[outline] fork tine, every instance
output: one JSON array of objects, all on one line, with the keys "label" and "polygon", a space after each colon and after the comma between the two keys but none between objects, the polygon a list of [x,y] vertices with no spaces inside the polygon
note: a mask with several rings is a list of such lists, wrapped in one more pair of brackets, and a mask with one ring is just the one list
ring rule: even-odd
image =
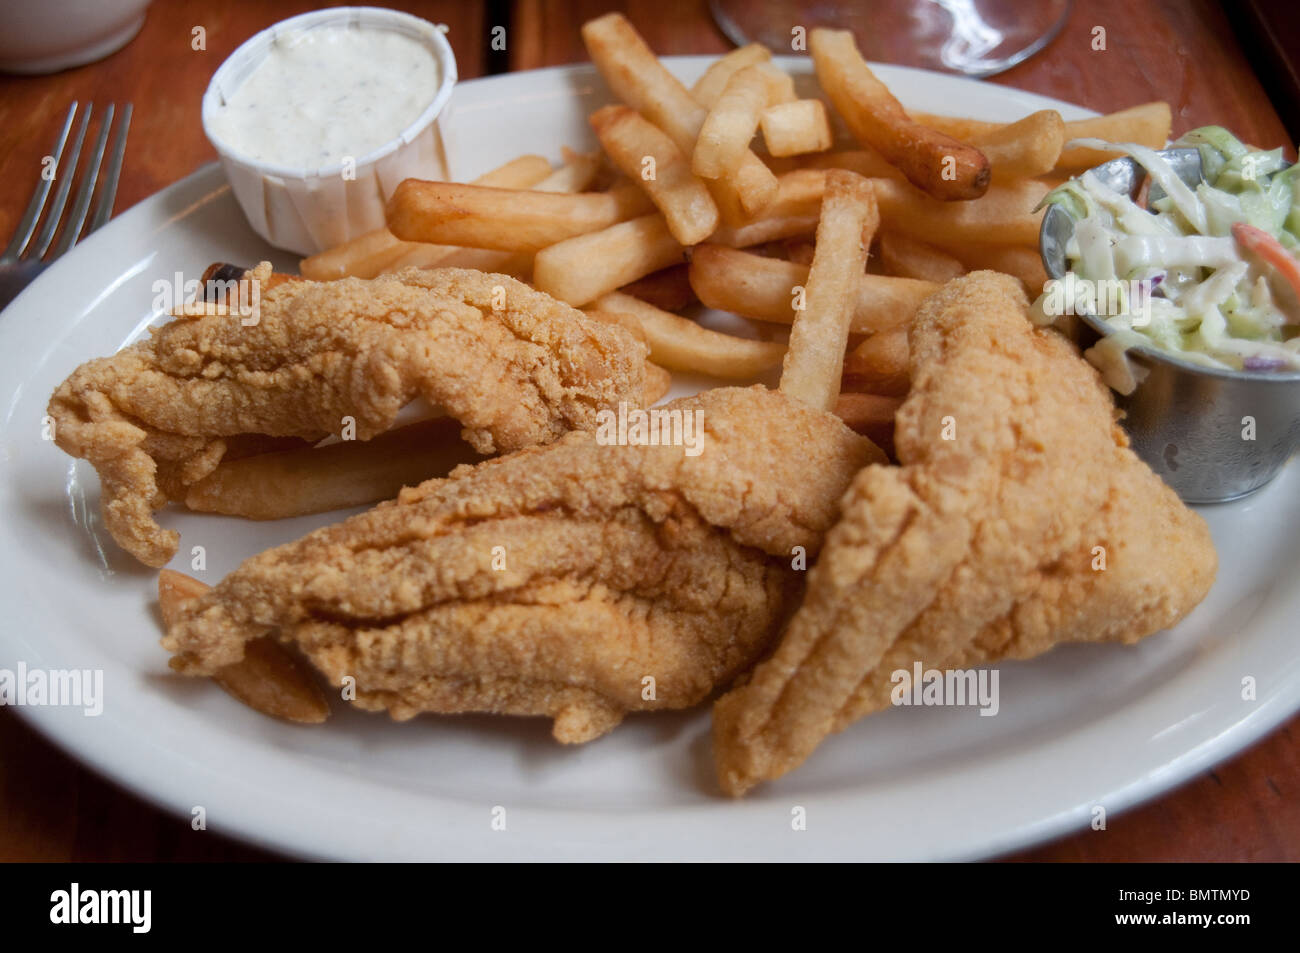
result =
[{"label": "fork tine", "polygon": [[[16,260],[27,244],[34,232],[53,182],[42,175],[30,202],[9,244],[0,256],[3,260]],[[53,155],[56,170],[61,160],[79,103],[73,100],[66,117]]]},{"label": "fork tine", "polygon": [[86,231],[87,235],[99,228],[111,217],[123,163],[133,108],[132,103],[127,103],[124,107],[119,121],[107,175],[100,189],[97,204],[89,226]]},{"label": "fork tine", "polygon": [[58,258],[76,243],[86,220],[93,192],[99,179],[100,170],[115,112],[115,106],[110,104],[103,119],[93,150],[82,173],[82,180],[70,215],[64,226],[58,242],[47,260],[52,261]]},{"label": "fork tine", "polygon": [[93,112],[93,104],[88,103],[78,124],[67,160],[60,159],[56,166],[56,178],[59,183],[55,191],[53,204],[46,215],[45,220],[37,237],[35,246],[31,253],[31,258],[40,259],[48,249],[59,226],[70,190],[76,175],[77,167],[89,120]]}]

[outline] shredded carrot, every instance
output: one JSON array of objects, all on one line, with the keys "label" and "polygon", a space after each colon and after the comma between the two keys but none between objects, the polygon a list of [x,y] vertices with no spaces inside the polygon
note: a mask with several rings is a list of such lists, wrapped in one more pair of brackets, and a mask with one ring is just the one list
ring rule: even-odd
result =
[{"label": "shredded carrot", "polygon": [[1291,286],[1300,297],[1300,262],[1274,237],[1267,232],[1254,226],[1239,222],[1231,225],[1231,233],[1240,246],[1255,254],[1274,267]]}]

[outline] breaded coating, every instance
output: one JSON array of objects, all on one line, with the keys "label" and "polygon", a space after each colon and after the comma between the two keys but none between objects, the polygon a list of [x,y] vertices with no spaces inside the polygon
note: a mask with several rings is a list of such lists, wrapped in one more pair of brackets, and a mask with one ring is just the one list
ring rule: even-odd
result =
[{"label": "breaded coating", "polygon": [[55,392],[49,404],[58,447],[95,465],[101,479],[101,504],[106,526],[119,544],[149,566],[162,566],[175,554],[179,536],[158,526],[153,513],[213,470],[227,451],[228,438],[249,434],[317,440],[354,425],[356,439],[365,440],[388,429],[403,406],[420,395],[464,424],[463,437],[484,454],[550,442],[570,430],[592,427],[599,409],[642,402],[646,348],[620,327],[596,321],[510,277],[462,269],[410,270],[369,280],[350,278],[328,283],[288,281],[263,290],[255,325],[234,312],[178,317],[115,355],[84,363]]},{"label": "breaded coating", "polygon": [[788,612],[804,574],[791,568],[797,546],[814,555],[855,472],[884,454],[832,416],[797,406],[780,393],[756,387],[715,390],[665,405],[665,411],[699,412],[704,436],[696,456],[682,446],[606,445],[592,432],[573,432],[554,443],[465,467],[402,492],[397,500],[252,558],[193,604],[163,640],[178,670],[203,676],[240,659],[246,642],[272,629],[299,647],[335,685],[356,678],[356,705],[406,719],[421,711],[546,715],[560,741],[586,741],[614,727],[628,711],[687,707],[703,700],[766,652]]},{"label": "breaded coating", "polygon": [[[1024,293],[1013,280],[990,272],[978,272],[951,282],[923,306],[911,332],[912,390],[897,414],[895,441],[900,468],[869,466],[856,477],[842,504],[843,517],[829,533],[802,602],[771,658],[759,665],[747,682],[715,703],[714,744],[720,784],[735,796],[763,780],[781,776],[802,762],[828,734],[890,703],[891,673],[919,661],[927,668],[953,668],[1006,657],[1030,657],[1066,640],[1131,642],[1177,621],[1203,598],[1215,576],[1216,558],[1207,527],[1132,453],[1116,421],[1113,401],[1095,372],[1063,337],[1029,324]],[[1095,546],[1105,547],[1107,568],[1094,570]]]}]

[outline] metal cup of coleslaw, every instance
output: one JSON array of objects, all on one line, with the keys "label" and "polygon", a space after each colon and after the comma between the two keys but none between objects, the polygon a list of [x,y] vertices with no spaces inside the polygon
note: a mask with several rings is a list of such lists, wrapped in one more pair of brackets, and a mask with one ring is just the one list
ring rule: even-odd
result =
[{"label": "metal cup of coleslaw", "polygon": [[[1201,366],[1151,344],[1128,347],[1126,354],[1140,380],[1129,395],[1115,394],[1124,416],[1122,423],[1136,453],[1188,503],[1227,502],[1253,493],[1273,479],[1300,446],[1300,372],[1244,371]],[[1070,271],[1065,247],[1074,233],[1075,220],[1056,204],[1048,206],[1040,228],[1040,254],[1050,279],[1065,280]],[[1102,183],[1117,191],[1136,197],[1147,175],[1139,163],[1125,156],[1092,169]],[[1186,184],[1196,186],[1202,176],[1200,155],[1196,149],[1168,149],[1159,152]],[[1073,330],[1079,344],[1086,349],[1112,333],[1110,325],[1095,314],[1079,308]]]},{"label": "metal cup of coleslaw", "polygon": [[[204,131],[218,152],[233,192],[253,229],[272,245],[309,256],[384,225],[384,201],[406,177],[451,179],[446,126],[457,70],[454,55],[442,31],[429,21],[398,11],[368,7],[342,7],[311,12],[282,21],[247,40],[217,69],[204,96],[202,107]],[[389,141],[363,155],[313,169],[269,163],[252,158],[222,136],[212,120],[277,45],[303,33],[323,28],[342,28],[403,34],[425,46],[434,58],[440,78],[436,88],[428,90],[428,107],[405,128],[397,131]]]}]

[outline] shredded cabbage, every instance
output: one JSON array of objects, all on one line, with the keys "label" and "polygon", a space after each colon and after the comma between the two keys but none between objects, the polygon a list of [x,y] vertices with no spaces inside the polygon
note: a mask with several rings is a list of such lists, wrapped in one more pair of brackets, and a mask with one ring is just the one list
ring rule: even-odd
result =
[{"label": "shredded cabbage", "polygon": [[[1230,230],[1235,223],[1245,223],[1266,232],[1292,253],[1300,250],[1300,164],[1287,165],[1281,150],[1252,150],[1222,127],[1206,127],[1187,133],[1171,147],[1198,149],[1204,179],[1192,189],[1155,150],[1135,144],[1081,138],[1073,144],[1125,153],[1138,162],[1164,194],[1145,210],[1127,195],[1113,191],[1090,171],[1055,188],[1043,202],[1059,205],[1075,222],[1074,234],[1065,251],[1073,278],[1094,285],[1084,300],[1112,332],[1087,354],[1116,389],[1129,393],[1139,380],[1123,353],[1133,346],[1151,346],[1202,366],[1263,371],[1300,371],[1300,300],[1295,289],[1265,261],[1244,252]],[[1034,320],[1044,324],[1073,313],[1071,293],[1049,288],[1034,304]]]}]

